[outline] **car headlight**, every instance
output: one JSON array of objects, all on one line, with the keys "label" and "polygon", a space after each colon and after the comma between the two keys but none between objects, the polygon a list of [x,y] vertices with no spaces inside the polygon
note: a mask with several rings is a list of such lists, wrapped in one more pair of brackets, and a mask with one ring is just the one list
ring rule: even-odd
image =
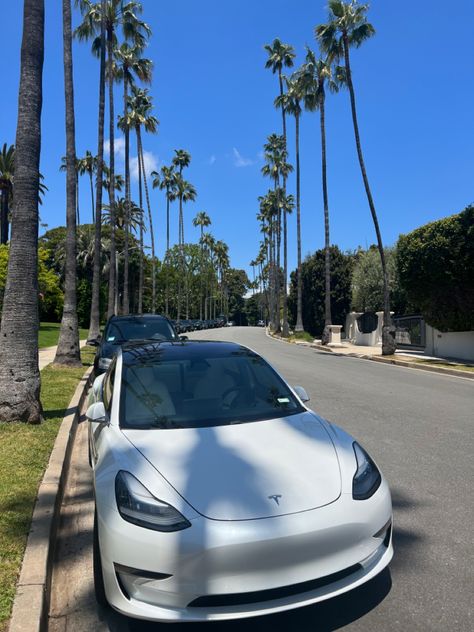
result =
[{"label": "car headlight", "polygon": [[357,469],[353,479],[353,488],[352,495],[355,500],[364,500],[370,498],[376,491],[381,483],[381,475],[376,465],[364,449],[356,442],[353,442],[353,447],[357,463]]},{"label": "car headlight", "polygon": [[115,488],[116,500],[119,512],[123,519],[141,527],[164,532],[171,532],[185,529],[191,526],[190,522],[172,506],[156,498],[131,474],[125,471],[119,471],[115,480]]},{"label": "car headlight", "polygon": [[108,369],[112,361],[112,359],[110,358],[100,358],[98,362],[98,368],[105,371]]}]

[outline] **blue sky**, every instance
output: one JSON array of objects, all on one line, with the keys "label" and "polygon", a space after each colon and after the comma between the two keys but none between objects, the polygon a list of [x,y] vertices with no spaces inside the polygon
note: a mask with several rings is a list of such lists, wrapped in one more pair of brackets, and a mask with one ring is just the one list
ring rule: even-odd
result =
[{"label": "blue sky", "polygon": [[[191,218],[204,209],[212,219],[211,233],[229,244],[232,266],[246,268],[258,250],[257,199],[271,184],[260,175],[262,147],[268,134],[281,131],[281,117],[272,104],[278,90],[276,77],[264,67],[266,56],[263,46],[278,37],[296,48],[298,65],[303,61],[305,44],[314,47],[313,26],[326,20],[326,0],[184,0],[166,3],[155,0],[143,0],[144,14],[154,33],[146,53],[155,63],[152,91],[160,124],[158,135],[145,137],[144,146],[153,169],[170,162],[174,148],[185,148],[192,154],[192,164],[185,174],[198,190],[198,201],[185,209],[185,238],[199,239]],[[424,2],[372,0],[369,16],[377,35],[351,55],[364,154],[385,244],[393,244],[399,235],[425,223],[458,212],[474,200],[473,103],[474,3],[470,0],[459,0],[453,9],[443,0]],[[359,172],[353,136],[348,93],[342,92],[327,101],[328,169],[332,241],[345,250],[374,243],[374,232]],[[42,220],[51,228],[65,223],[65,180],[58,168],[65,151],[61,15],[58,0],[46,0],[46,39],[41,169],[50,188],[40,212]],[[303,255],[322,247],[324,241],[320,168],[319,115],[304,113],[301,124],[301,163]],[[79,156],[97,149],[98,62],[90,54],[89,44],[74,43],[77,150]],[[21,36],[22,2],[8,3],[8,27],[2,30],[3,51],[9,51],[9,60],[4,56],[0,117],[1,125],[0,142],[13,143],[15,138]],[[165,202],[162,192],[151,192],[159,256],[164,252]],[[289,221],[289,245],[290,269],[296,265],[296,216]],[[84,178],[80,188],[82,221],[90,221],[88,182]],[[294,161],[294,123],[288,122],[290,161]],[[173,210],[172,240],[177,238],[177,208]],[[121,103],[121,92],[116,90],[117,110]],[[80,17],[75,11],[74,25]]]}]

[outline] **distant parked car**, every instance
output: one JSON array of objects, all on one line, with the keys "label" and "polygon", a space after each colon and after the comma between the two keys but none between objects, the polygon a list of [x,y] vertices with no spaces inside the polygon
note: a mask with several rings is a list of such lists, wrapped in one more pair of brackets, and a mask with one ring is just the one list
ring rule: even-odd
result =
[{"label": "distant parked car", "polygon": [[265,322],[263,320],[259,320],[257,324],[257,326],[262,327],[266,326],[265,325]]},{"label": "distant parked car", "polygon": [[234,321],[230,321],[232,320],[228,321],[226,325],[227,327],[231,327],[234,326],[235,322],[234,324]]},{"label": "distant parked car", "polygon": [[172,324],[166,317],[158,315],[128,315],[126,316],[113,316],[107,321],[102,338],[98,341],[91,341],[88,343],[98,347],[94,360],[94,372],[97,375],[107,370],[120,345],[131,340],[156,341],[171,340],[178,340],[179,338]]}]

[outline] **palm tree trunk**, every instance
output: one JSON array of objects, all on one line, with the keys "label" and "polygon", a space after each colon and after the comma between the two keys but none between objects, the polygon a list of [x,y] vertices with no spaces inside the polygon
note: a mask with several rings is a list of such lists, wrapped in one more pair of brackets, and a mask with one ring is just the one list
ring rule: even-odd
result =
[{"label": "palm tree trunk", "polygon": [[[289,333],[288,317],[287,276],[287,224],[286,209],[283,209],[284,253],[284,263],[283,296],[283,312],[282,335],[284,337],[288,337]],[[282,105],[282,124],[285,150],[287,150],[287,144],[286,121],[285,111]],[[280,97],[282,98],[284,93],[281,69],[279,69],[279,79]],[[286,201],[286,179],[284,176],[283,181],[283,192],[284,198]]]},{"label": "palm tree trunk", "polygon": [[1,186],[1,199],[0,222],[0,244],[7,244],[8,240],[9,225],[8,214],[9,210],[8,209],[9,189],[6,184]]},{"label": "palm tree trunk", "polygon": [[357,150],[360,167],[369,206],[373,221],[377,239],[377,243],[382,265],[384,289],[384,322],[382,336],[382,355],[391,355],[395,352],[396,346],[394,332],[391,325],[390,302],[390,290],[388,273],[382,239],[375,207],[367,175],[361,146],[357,115],[354,89],[352,81],[349,51],[349,45],[347,33],[343,33],[344,56],[345,60],[346,75],[346,79],[350,95],[352,117]]},{"label": "palm tree trunk", "polygon": [[165,270],[165,315],[169,318],[169,272],[168,268],[169,246],[169,238],[170,216],[170,207],[169,192],[169,188],[167,185],[166,190],[166,198],[167,202],[166,219],[166,249],[164,262]]},{"label": "palm tree trunk", "polygon": [[81,224],[80,223],[80,217],[79,196],[79,174],[76,168],[76,166],[74,170],[75,172],[76,187],[75,198],[75,202],[77,218],[77,225]]},{"label": "palm tree trunk", "polygon": [[115,305],[118,304],[117,298],[118,292],[118,285],[116,277],[116,253],[115,226],[116,222],[115,215],[115,170],[114,139],[115,127],[114,104],[113,85],[114,81],[113,72],[113,32],[110,26],[107,31],[108,59],[108,78],[109,100],[109,145],[110,149],[109,166],[109,195],[110,217],[110,258],[107,318],[111,317],[115,312]]},{"label": "palm tree trunk", "polygon": [[102,211],[103,169],[104,137],[105,115],[105,51],[106,47],[105,36],[105,22],[106,0],[101,0],[101,41],[100,64],[99,97],[98,140],[97,163],[96,194],[95,229],[94,246],[94,252],[93,273],[91,307],[90,322],[88,336],[89,340],[95,340],[99,337],[100,331],[100,294],[101,272],[101,249]]},{"label": "palm tree trunk", "polygon": [[44,0],[24,0],[18,117],[15,150],[15,181],[11,241],[0,331],[1,340],[0,351],[0,421],[20,421],[36,424],[42,421],[42,409],[40,399],[40,376],[38,364],[38,222],[39,168],[41,141],[42,82],[44,51]]},{"label": "palm tree trunk", "polygon": [[92,172],[89,173],[90,181],[91,203],[92,217],[92,223],[96,222],[95,221],[95,217],[94,208],[95,207],[94,200],[93,181],[93,176]]},{"label": "palm tree trunk", "polygon": [[304,331],[302,316],[302,276],[301,253],[301,225],[300,202],[300,167],[299,144],[299,117],[298,113],[295,117],[296,129],[296,195],[297,217],[297,318],[295,327],[295,331],[298,332]]},{"label": "palm tree trunk", "polygon": [[[281,243],[281,209],[279,205],[278,209],[276,231],[276,258],[275,281],[276,325],[276,332],[281,334],[281,319],[280,312],[281,294],[280,271],[281,261],[280,257]],[[275,190],[278,190],[278,181],[275,179]]]},{"label": "palm tree trunk", "polygon": [[125,232],[124,245],[124,269],[123,292],[123,301],[122,308],[123,314],[128,315],[129,311],[129,233],[130,211],[130,183],[129,140],[130,136],[129,131],[129,127],[126,121],[128,106],[128,82],[125,71],[124,76],[124,107],[125,129],[125,209],[124,228]]},{"label": "palm tree trunk", "polygon": [[[179,199],[179,233],[178,240],[179,238],[180,261],[180,272],[182,277],[184,273],[184,254],[183,250],[184,246],[184,236],[182,236],[183,227],[182,204],[182,197],[180,194]],[[181,278],[178,285],[177,308],[177,319],[179,322],[181,315],[181,288],[182,278]]]},{"label": "palm tree trunk", "polygon": [[77,281],[76,254],[76,215],[77,185],[74,98],[72,47],[71,16],[71,7],[70,0],[62,0],[63,14],[63,38],[66,122],[66,157],[67,175],[66,179],[67,199],[66,224],[67,224],[66,241],[65,288],[63,313],[57,349],[54,362],[58,364],[73,366],[81,366],[77,309],[76,286]]},{"label": "palm tree trunk", "polygon": [[156,313],[156,269],[155,246],[152,216],[146,172],[144,162],[141,134],[140,128],[138,130],[138,156],[142,166],[142,170],[148,214],[150,230],[152,257],[152,314]]},{"label": "palm tree trunk", "polygon": [[[286,209],[283,209],[283,247],[284,269],[284,274],[283,311],[283,316],[282,337],[288,337],[289,333],[288,316],[287,288],[288,265],[287,260],[287,214]],[[286,191],[286,182],[285,180],[284,191]]]},{"label": "palm tree trunk", "polygon": [[[143,309],[143,292],[144,270],[144,234],[143,201],[142,178],[141,160],[139,158],[138,163],[139,187],[140,226],[140,236],[139,259],[139,279],[138,302],[138,313],[142,315]],[[136,130],[137,138],[137,154],[138,152],[138,129]]]},{"label": "palm tree trunk", "polygon": [[324,328],[322,336],[322,344],[328,344],[330,340],[330,327],[332,323],[331,308],[331,294],[330,271],[330,236],[329,215],[328,202],[327,179],[326,139],[325,128],[325,96],[323,91],[320,101],[320,117],[321,139],[322,165],[322,176],[323,198],[324,213],[325,233],[325,319]]}]

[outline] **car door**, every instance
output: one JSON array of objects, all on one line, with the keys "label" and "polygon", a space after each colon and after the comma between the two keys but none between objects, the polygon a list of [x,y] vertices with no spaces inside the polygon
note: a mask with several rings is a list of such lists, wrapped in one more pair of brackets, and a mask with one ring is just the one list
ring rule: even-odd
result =
[{"label": "car door", "polygon": [[[110,367],[102,381],[101,387],[95,396],[95,401],[103,401],[107,418],[110,418],[112,407],[114,386],[116,371],[116,359],[115,357]],[[89,430],[90,450],[90,458],[93,469],[97,461],[100,450],[101,438],[103,432],[107,427],[107,423],[98,423],[90,422]]]}]

